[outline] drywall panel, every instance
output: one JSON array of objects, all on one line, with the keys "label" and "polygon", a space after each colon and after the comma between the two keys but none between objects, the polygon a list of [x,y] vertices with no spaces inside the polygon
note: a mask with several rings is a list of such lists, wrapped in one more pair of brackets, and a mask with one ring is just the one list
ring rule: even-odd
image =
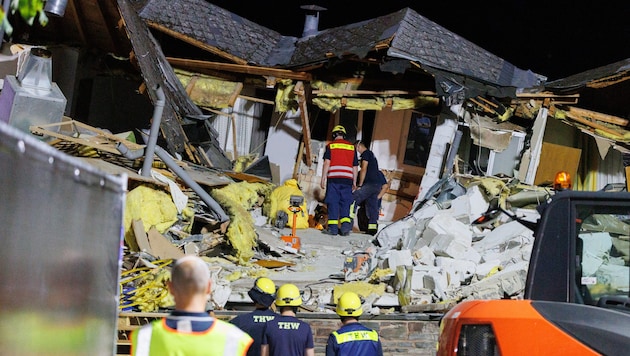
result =
[{"label": "drywall panel", "polygon": [[540,160],[534,181],[534,185],[539,185],[553,182],[557,172],[562,171],[566,171],[574,178],[577,174],[577,169],[580,161],[581,153],[581,149],[574,148],[545,142],[543,141],[541,151]]}]

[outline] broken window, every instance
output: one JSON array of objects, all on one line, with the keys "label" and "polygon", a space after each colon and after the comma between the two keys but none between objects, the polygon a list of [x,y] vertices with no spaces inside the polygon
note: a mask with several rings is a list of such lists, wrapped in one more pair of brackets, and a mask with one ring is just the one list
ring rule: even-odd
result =
[{"label": "broken window", "polygon": [[428,159],[432,139],[436,122],[436,117],[420,112],[413,111],[411,117],[409,124],[406,145],[404,156],[404,164],[420,167],[426,167],[426,163]]},{"label": "broken window", "polygon": [[576,279],[580,296],[584,303],[612,309],[621,309],[625,304],[627,309],[630,294],[630,209],[626,206],[602,206],[586,206],[578,207],[578,226]]}]

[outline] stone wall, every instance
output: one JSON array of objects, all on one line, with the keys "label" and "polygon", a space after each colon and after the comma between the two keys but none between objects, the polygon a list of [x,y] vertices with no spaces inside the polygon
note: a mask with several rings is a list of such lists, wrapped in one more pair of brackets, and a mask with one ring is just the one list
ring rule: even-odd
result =
[{"label": "stone wall", "polygon": [[[384,355],[389,356],[416,355],[430,356],[435,355],[439,329],[439,316],[433,316],[425,314],[396,314],[394,315],[384,315],[373,317],[365,315],[359,320],[362,324],[377,331],[382,341]],[[340,321],[336,314],[318,313],[297,313],[299,318],[309,323],[313,332],[316,356],[325,355],[326,342],[330,333],[340,327]],[[131,330],[158,317],[164,316],[167,314],[155,313],[122,313],[119,318],[118,345],[117,355],[129,355],[129,344],[128,337]],[[243,312],[227,311],[216,311],[216,317],[224,320],[228,320]]]},{"label": "stone wall", "polygon": [[[360,322],[364,325],[377,331],[381,339],[383,347],[384,355],[435,355],[437,342],[439,331],[439,322],[435,320],[415,320],[402,318],[390,319],[385,319],[381,317],[371,319],[362,317]],[[340,322],[338,318],[323,318],[320,316],[312,316],[301,314],[298,317],[308,322],[313,330],[316,355],[325,355],[326,342],[330,333],[340,327]]]}]

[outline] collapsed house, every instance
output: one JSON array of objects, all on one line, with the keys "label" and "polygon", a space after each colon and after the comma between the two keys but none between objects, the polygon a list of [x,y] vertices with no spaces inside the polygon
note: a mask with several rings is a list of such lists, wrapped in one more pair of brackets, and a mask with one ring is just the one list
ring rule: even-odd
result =
[{"label": "collapsed house", "polygon": [[[74,48],[51,46],[55,63],[64,62],[70,69],[54,74],[69,99],[66,115],[95,127],[104,127],[116,132],[147,128],[161,87],[165,96],[160,127],[162,144],[173,154],[193,163],[185,171],[190,175],[203,170],[203,176],[192,179],[211,191],[240,181],[278,184],[293,177],[299,181],[309,202],[322,201],[323,194],[318,187],[324,145],[334,124],[346,125],[350,138],[368,141],[390,181],[390,189],[384,200],[384,221],[395,221],[379,232],[374,266],[384,270],[382,280],[396,278],[397,266],[427,266],[413,271],[414,304],[428,304],[470,297],[518,297],[532,235],[510,223],[492,240],[469,225],[493,197],[484,190],[472,187],[448,204],[451,217],[432,203],[434,188],[465,176],[494,176],[506,181],[544,187],[560,169],[572,173],[578,189],[601,189],[608,184],[625,182],[623,156],[627,150],[627,110],[621,98],[629,72],[626,61],[547,84],[545,76],[518,68],[407,8],[371,20],[320,31],[315,20],[323,8],[306,7],[307,26],[301,38],[284,36],[202,0],[105,1],[81,0],[77,9],[97,7],[108,22],[106,34],[121,26],[107,60],[138,68],[141,75],[130,80],[86,74],[81,62],[100,63],[91,54]],[[513,247],[508,261],[491,254],[471,259],[476,265],[452,261],[504,245]],[[432,126],[423,147],[412,131],[417,119],[428,118]],[[103,88],[115,83],[120,104],[107,100]],[[497,288],[497,283],[483,279],[492,272],[512,282]],[[102,107],[130,109],[109,117],[98,112]],[[157,184],[154,177],[133,176],[134,184]],[[200,251],[216,246],[221,238],[214,234]],[[475,281],[494,284],[490,287],[460,288]],[[162,240],[146,227],[147,239]],[[105,144],[94,148],[116,155],[120,152],[107,150]],[[246,163],[240,173],[232,171],[244,159]],[[245,211],[254,207],[253,199],[246,199]],[[349,279],[367,278],[371,275],[344,276]],[[454,227],[462,234],[453,236]]]}]

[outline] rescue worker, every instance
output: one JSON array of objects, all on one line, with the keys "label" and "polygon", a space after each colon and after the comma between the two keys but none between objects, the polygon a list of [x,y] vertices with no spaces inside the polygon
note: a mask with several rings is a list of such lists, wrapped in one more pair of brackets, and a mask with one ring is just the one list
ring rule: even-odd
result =
[{"label": "rescue worker", "polygon": [[378,333],[374,330],[368,328],[359,323],[359,318],[362,314],[361,300],[357,294],[353,292],[345,292],[340,297],[337,303],[336,312],[341,319],[342,325],[338,330],[332,332],[329,336],[326,348],[326,356],[342,356],[349,355],[354,356],[358,355],[365,356],[383,356],[382,345]]},{"label": "rescue worker", "polygon": [[359,139],[355,144],[356,149],[360,156],[360,168],[357,188],[353,193],[353,207],[352,216],[356,216],[356,210],[361,204],[365,202],[366,214],[368,218],[368,222],[367,233],[374,236],[378,230],[379,204],[379,195],[384,186],[387,182],[379,168],[378,162],[373,152],[367,148],[366,144]]},{"label": "rescue worker", "polygon": [[245,314],[240,315],[232,319],[230,322],[249,334],[255,340],[247,353],[248,356],[261,355],[261,345],[265,322],[272,320],[278,315],[269,307],[274,303],[276,292],[276,287],[274,283],[271,279],[265,277],[261,277],[256,279],[253,287],[248,292],[249,296],[255,304],[255,310]]},{"label": "rescue worker", "polygon": [[350,208],[353,200],[352,193],[356,187],[356,182],[358,171],[358,160],[354,146],[350,142],[346,140],[346,130],[342,125],[338,125],[333,128],[332,135],[333,141],[328,144],[325,149],[323,171],[320,187],[326,190],[325,202],[328,209],[328,228],[323,230],[322,233],[330,235],[337,235],[348,236],[352,228],[352,220],[350,216]]},{"label": "rescue worker", "polygon": [[211,279],[208,265],[200,257],[189,255],[177,260],[172,268],[171,280],[167,282],[167,286],[175,302],[175,309],[169,316],[155,320],[133,331],[131,341],[131,355],[167,356],[172,355],[245,355],[252,344],[253,340],[248,334],[228,322],[213,318],[205,312],[206,305],[211,292]]},{"label": "rescue worker", "polygon": [[302,303],[302,299],[298,287],[293,284],[283,284],[277,291],[275,304],[279,308],[280,314],[266,323],[262,342],[261,355],[266,356],[314,356],[314,344],[312,331],[310,325],[296,317],[297,309]]}]

